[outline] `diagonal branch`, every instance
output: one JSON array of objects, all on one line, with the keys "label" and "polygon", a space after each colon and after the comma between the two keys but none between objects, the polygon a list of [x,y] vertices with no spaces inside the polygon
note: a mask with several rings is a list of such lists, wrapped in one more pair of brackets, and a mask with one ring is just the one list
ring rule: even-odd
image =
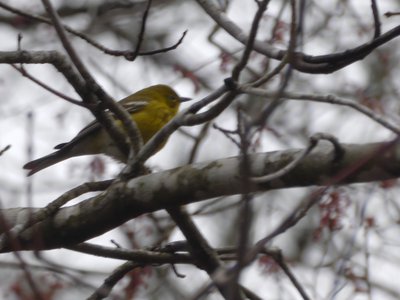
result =
[{"label": "diagonal branch", "polygon": [[[234,195],[242,193],[239,171],[240,157],[233,157],[214,161],[183,166],[179,168],[143,176],[124,182],[115,182],[104,192],[73,206],[62,208],[51,218],[46,219],[27,229],[14,238],[18,240],[18,249],[50,249],[79,243],[99,235],[141,215],[170,207],[183,205],[225,195]],[[261,192],[274,189],[318,185],[326,186],[362,182],[378,181],[400,177],[400,143],[396,140],[389,143],[355,144],[340,144],[344,154],[340,159],[336,159],[335,147],[330,143],[322,142],[292,170],[276,180],[250,185],[250,192]],[[304,150],[294,149],[292,150],[253,154],[249,154],[250,170],[253,178],[276,172],[295,159]],[[3,232],[18,225],[21,220],[25,220],[32,212],[33,216],[41,210],[34,208],[15,208],[0,211],[9,227],[0,229]],[[0,252],[8,252],[14,248],[5,242]],[[34,243],[40,238],[41,244]]]},{"label": "diagonal branch", "polygon": [[103,127],[110,135],[116,143],[116,145],[122,153],[129,153],[129,148],[126,143],[125,136],[115,124],[111,118],[98,104],[96,97],[110,109],[122,122],[127,132],[130,144],[135,154],[139,152],[142,140],[139,130],[127,111],[119,104],[114,101],[96,82],[79,57],[69,41],[67,37],[65,29],[61,23],[60,17],[57,14],[49,0],[42,0],[43,5],[50,16],[51,20],[63,46],[77,70],[82,77],[85,83],[85,93],[80,95],[87,104],[91,105],[90,110],[96,117]]},{"label": "diagonal branch", "polygon": [[[342,52],[317,56],[309,55],[299,52],[295,53],[295,58],[292,63],[293,68],[301,72],[315,74],[325,74],[334,72],[364,58],[368,55],[375,49],[385,44],[400,35],[400,26],[397,26],[376,38],[352,49],[348,49]],[[210,0],[197,0],[198,3],[205,11],[216,23],[234,38],[245,45],[249,37],[231,20]],[[264,42],[256,40],[254,43],[254,51],[276,60],[282,60],[287,56],[287,51],[275,48]]]}]

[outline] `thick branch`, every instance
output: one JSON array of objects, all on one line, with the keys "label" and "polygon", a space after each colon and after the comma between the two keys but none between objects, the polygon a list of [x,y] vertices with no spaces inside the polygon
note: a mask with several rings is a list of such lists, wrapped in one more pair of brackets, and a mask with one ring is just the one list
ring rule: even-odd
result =
[{"label": "thick branch", "polygon": [[[23,250],[56,248],[76,244],[101,234],[120,225],[129,220],[141,215],[170,207],[201,201],[215,197],[242,194],[239,170],[239,156],[214,161],[189,165],[175,169],[143,176],[124,182],[116,182],[107,191],[71,207],[63,208],[52,218],[43,221],[24,231],[16,237]],[[378,181],[400,177],[400,143],[346,144],[342,145],[345,154],[339,159],[335,159],[334,147],[329,142],[322,142],[292,170],[281,177],[267,182],[251,184],[249,192],[261,192],[273,189],[319,185],[331,185]],[[251,175],[257,177],[276,172],[287,165],[304,151],[300,149],[249,155]],[[15,208],[1,211],[8,224],[7,228],[12,228],[39,209]],[[4,243],[1,252],[13,251],[8,243]]]}]

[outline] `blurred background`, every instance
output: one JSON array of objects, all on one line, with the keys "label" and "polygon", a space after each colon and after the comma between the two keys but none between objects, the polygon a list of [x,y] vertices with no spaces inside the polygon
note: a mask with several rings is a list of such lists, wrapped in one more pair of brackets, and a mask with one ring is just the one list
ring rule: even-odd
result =
[{"label": "blurred background", "polygon": [[[332,187],[321,202],[297,225],[275,239],[269,246],[280,248],[288,265],[312,299],[399,299],[400,249],[399,229],[400,213],[399,187],[397,181]],[[69,36],[76,51],[102,87],[117,100],[145,87],[161,83],[170,85],[181,95],[198,101],[223,84],[242,54],[244,46],[218,26],[196,1],[162,1],[152,0],[140,53],[172,46],[188,31],[181,44],[174,50],[153,55],[139,56],[134,62],[106,54],[75,35]],[[0,203],[3,208],[31,206],[42,207],[66,191],[86,181],[101,180],[115,177],[123,166],[104,156],[83,157],[67,160],[28,178],[22,167],[27,161],[50,153],[55,145],[68,141],[94,117],[85,109],[72,105],[43,89],[8,65],[2,64],[0,68],[0,151],[7,146],[12,146],[0,156]],[[311,135],[318,132],[331,133],[344,143],[365,143],[391,140],[394,134],[360,113],[348,107],[297,100],[285,100],[253,138],[252,151],[261,152],[305,147]],[[364,59],[332,74],[307,74],[294,71],[286,90],[297,94],[332,95],[351,100],[365,106],[394,123],[399,124],[399,79],[400,39],[394,39],[376,50]],[[341,52],[370,41],[375,33],[370,1],[309,1],[305,2],[302,42],[297,50],[315,56]],[[155,172],[192,163],[239,155],[239,148],[218,128],[237,130],[237,107],[243,108],[250,118],[255,117],[271,99],[246,95],[241,95],[221,114],[209,123],[183,128],[171,136],[166,147],[146,163]],[[137,43],[138,33],[147,1],[53,1],[63,22],[109,49],[118,50],[133,50]],[[82,299],[89,296],[120,262],[61,249],[37,253],[21,253],[47,299]],[[170,265],[139,268],[124,278],[113,291],[111,299],[187,299],[208,282],[206,274],[192,266],[178,265],[177,270],[185,278],[178,278]],[[112,240],[123,247],[134,249],[154,246],[184,239],[165,212],[159,212],[139,217],[91,241],[102,245],[113,246]],[[64,51],[53,28],[0,7],[0,51],[32,50],[53,50]],[[196,223],[213,247],[233,246],[237,236],[239,196],[208,200],[188,207]],[[254,210],[251,238],[254,242],[265,236],[315,188],[309,187],[274,191],[255,195],[252,201]],[[302,299],[290,281],[273,260],[262,257],[248,268],[242,276],[243,284],[264,299]],[[283,50],[288,47],[291,11],[289,1],[270,1],[260,25],[257,39]],[[32,299],[20,262],[11,254],[2,254],[0,258],[0,295],[5,299]],[[255,1],[212,1],[247,35],[257,8]],[[27,72],[58,91],[79,100],[78,96],[63,76],[50,65],[23,65]],[[252,51],[250,62],[241,77],[242,82],[252,81],[276,67],[279,62]],[[383,34],[400,23],[400,16],[385,17],[384,13],[400,11],[400,3],[396,0],[377,1]],[[29,14],[45,16],[43,8],[39,2],[17,0],[4,2]],[[276,92],[283,73],[261,87]],[[67,204],[71,205],[88,197],[86,195]],[[206,299],[221,299],[218,295],[212,294]]]}]

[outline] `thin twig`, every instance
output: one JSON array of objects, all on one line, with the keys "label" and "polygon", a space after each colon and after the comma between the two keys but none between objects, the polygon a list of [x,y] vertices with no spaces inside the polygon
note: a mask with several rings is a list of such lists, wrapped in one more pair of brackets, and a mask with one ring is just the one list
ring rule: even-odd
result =
[{"label": "thin twig", "polygon": [[128,273],[134,269],[141,267],[142,267],[142,265],[138,263],[129,261],[119,266],[106,278],[101,286],[95,290],[95,292],[86,299],[91,300],[98,300],[103,299],[109,296],[114,286]]},{"label": "thin twig", "polygon": [[161,53],[164,53],[169,51],[174,50],[182,43],[188,31],[189,30],[185,30],[179,40],[174,44],[168,47],[163,48],[155,50],[150,51],[140,52],[139,53],[140,56],[149,56]]},{"label": "thin twig", "polygon": [[241,71],[245,68],[248,62],[250,55],[253,50],[254,44],[261,19],[268,5],[269,0],[265,0],[260,2],[256,2],[258,5],[258,9],[253,19],[252,24],[250,31],[249,36],[246,42],[245,49],[240,60],[236,65],[232,71],[232,79],[238,82]]},{"label": "thin twig", "polygon": [[[88,182],[80,185],[72,189],[60,196],[56,199],[48,204],[43,208],[30,215],[30,218],[26,222],[15,227],[11,229],[13,236],[18,236],[25,230],[30,227],[42,221],[51,217],[58,212],[61,207],[70,201],[85,193],[97,191],[102,191],[108,188],[112,184],[113,180],[104,180],[106,181],[94,182]],[[1,241],[1,244],[8,243],[8,237]]]},{"label": "thin twig", "polygon": [[[106,54],[114,56],[120,56],[124,57],[128,60],[132,60],[131,57],[141,56],[146,56],[153,55],[170,51],[176,49],[182,42],[187,32],[187,30],[183,32],[181,38],[173,45],[155,50],[140,52],[140,51],[134,56],[134,52],[131,50],[114,50],[106,47],[102,45],[88,36],[83,33],[73,29],[67,25],[63,25],[66,31],[84,40],[91,45]],[[8,5],[0,1],[0,7],[15,14],[19,15],[32,20],[47,24],[52,25],[52,21],[49,19],[42,16],[33,14]]]},{"label": "thin twig", "polygon": [[[293,72],[292,64],[295,58],[294,54],[296,49],[297,41],[297,23],[296,4],[294,0],[291,0],[291,25],[289,45],[286,52],[286,56],[283,60],[281,65],[282,69],[286,61],[291,64],[287,67],[278,89],[278,90],[272,99],[271,103],[268,103],[258,116],[252,122],[251,126],[258,126],[263,128],[268,120],[268,119],[278,106],[282,104],[281,97],[288,85]],[[275,69],[278,71],[280,66]]]},{"label": "thin twig", "polygon": [[371,0],[371,7],[373,15],[374,23],[374,35],[373,39],[374,39],[378,38],[381,34],[381,24],[380,20],[378,7],[376,1],[377,0]]},{"label": "thin twig", "polygon": [[307,294],[304,289],[286,263],[284,259],[281,251],[271,251],[271,252],[266,249],[265,252],[267,255],[271,256],[274,260],[281,268],[292,283],[298,291],[304,300],[308,300],[311,299]]},{"label": "thin twig", "polygon": [[0,156],[4,154],[5,152],[11,148],[11,145],[8,145],[6,146],[2,149],[0,151]]},{"label": "thin twig", "polygon": [[132,54],[132,57],[126,58],[129,60],[133,61],[137,56],[140,50],[142,44],[146,26],[148,14],[151,6],[152,0],[147,0],[147,4],[144,12],[142,18],[141,24],[137,41],[137,45],[136,45],[135,49]]},{"label": "thin twig", "polygon": [[240,148],[240,146],[239,142],[234,139],[231,135],[237,135],[238,133],[238,131],[236,130],[229,130],[222,128],[216,124],[214,122],[213,127],[213,128],[219,131],[223,134],[224,134],[226,138],[230,140],[237,148]]},{"label": "thin twig", "polygon": [[271,71],[265,74],[261,77],[255,81],[247,84],[246,85],[257,87],[258,87],[264,84],[269,81],[274,77],[280,73],[288,63],[288,57],[286,56],[285,58],[281,60],[277,66]]},{"label": "thin twig", "polygon": [[134,261],[139,263],[148,265],[169,264],[191,264],[196,263],[193,257],[187,253],[174,253],[174,251],[168,251],[167,247],[161,248],[157,248],[154,250],[150,250],[134,249],[136,250],[113,247],[109,247],[97,245],[89,243],[83,243],[67,247],[65,248],[67,249],[78,252],[106,258],[111,258],[121,260],[127,260]]},{"label": "thin twig", "polygon": [[29,79],[33,82],[40,86],[51,93],[73,104],[83,107],[88,108],[88,106],[83,102],[72,98],[54,89],[42,81],[41,81],[28,73],[23,66],[19,67],[13,64],[10,65],[16,70],[23,76]]},{"label": "thin twig", "polygon": [[307,147],[303,150],[301,152],[294,160],[284,167],[278,171],[264,176],[251,178],[251,181],[258,183],[265,183],[270,181],[275,180],[283,176],[291,171],[302,162],[302,161],[317,145],[320,140],[328,140],[333,144],[335,149],[334,154],[333,160],[339,160],[344,154],[344,150],[340,146],[338,142],[334,137],[327,134],[317,133],[309,138],[309,143]]},{"label": "thin twig", "polygon": [[206,137],[209,130],[209,128],[211,124],[211,122],[206,122],[202,127],[199,134],[194,138],[194,143],[190,152],[188,162],[189,164],[194,162],[196,158],[196,156],[200,147],[200,146]]},{"label": "thin twig", "polygon": [[247,122],[246,122],[240,109],[237,110],[238,130],[240,141],[240,158],[239,165],[240,183],[242,186],[242,191],[239,212],[240,216],[239,221],[237,249],[237,262],[231,278],[228,282],[229,283],[231,299],[238,299],[237,294],[239,294],[239,280],[241,273],[245,267],[245,258],[247,250],[249,246],[249,239],[253,217],[252,204],[253,196],[251,193],[251,171],[249,155],[250,139],[250,130],[251,128]]},{"label": "thin twig", "polygon": [[[292,100],[304,100],[316,102],[333,104],[345,106],[350,107],[363,114],[367,116],[384,127],[395,133],[396,135],[400,135],[400,127],[387,120],[387,117],[384,117],[376,113],[367,107],[360,104],[354,101],[347,99],[340,98],[336,96],[332,95],[323,95],[301,94],[286,92],[281,95],[281,98]],[[238,89],[242,92],[265,97],[271,97],[276,94],[260,88],[243,87]]]},{"label": "thin twig", "polygon": [[399,16],[400,14],[400,12],[387,12],[383,15],[386,15],[384,16],[388,18],[394,16]]}]

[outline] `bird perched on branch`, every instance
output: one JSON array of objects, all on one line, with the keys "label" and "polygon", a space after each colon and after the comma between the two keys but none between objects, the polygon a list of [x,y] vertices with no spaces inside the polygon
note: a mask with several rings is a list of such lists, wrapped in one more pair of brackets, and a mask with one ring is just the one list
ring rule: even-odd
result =
[{"label": "bird perched on branch", "polygon": [[[128,112],[135,122],[142,137],[144,144],[175,116],[178,111],[181,102],[186,101],[191,99],[179,97],[173,89],[165,85],[154,85],[139,91],[123,99],[119,102]],[[128,155],[121,153],[105,129],[95,120],[82,129],[71,141],[55,146],[56,151],[48,155],[25,164],[23,168],[29,170],[28,176],[57,163],[72,157],[97,154],[105,154],[123,162],[127,161]],[[118,127],[122,128],[123,124],[119,120],[115,122]]]}]

